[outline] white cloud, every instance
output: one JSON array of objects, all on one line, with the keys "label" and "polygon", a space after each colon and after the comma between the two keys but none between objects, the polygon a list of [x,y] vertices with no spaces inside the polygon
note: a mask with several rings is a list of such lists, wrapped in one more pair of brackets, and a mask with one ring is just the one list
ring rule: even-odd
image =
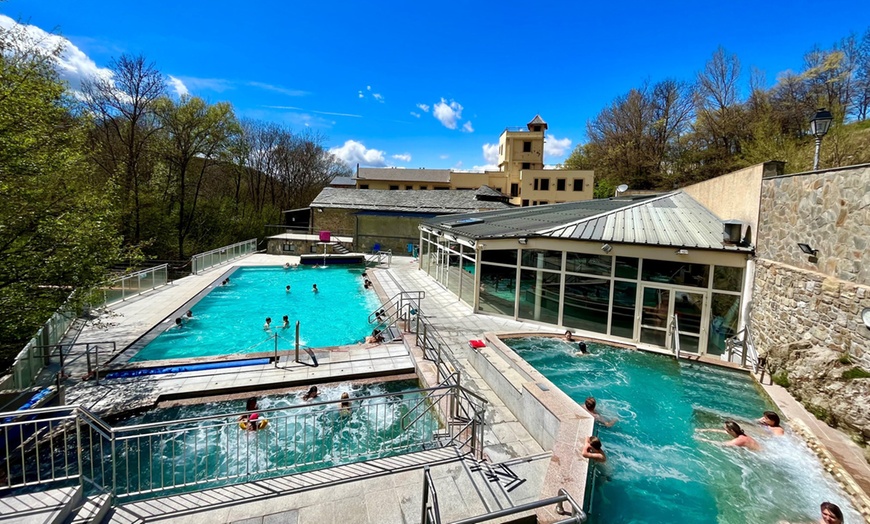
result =
[{"label": "white cloud", "polygon": [[410,162],[412,158],[410,154],[409,153],[405,153],[403,154],[396,154],[392,155],[392,158],[405,162]]},{"label": "white cloud", "polygon": [[366,148],[362,143],[352,140],[348,140],[342,146],[332,148],[328,151],[335,155],[351,167],[353,167],[357,164],[370,167],[386,167],[385,156],[385,152],[379,150]]},{"label": "white cloud", "polygon": [[572,141],[568,138],[558,139],[553,135],[549,135],[545,141],[544,148],[544,153],[545,157],[563,157],[570,149]]},{"label": "white cloud", "polygon": [[382,103],[384,103],[384,96],[378,93],[374,93],[373,96],[375,99]]},{"label": "white cloud", "polygon": [[440,159],[445,160],[449,158],[449,155],[445,154],[443,154],[439,156]]},{"label": "white cloud", "polygon": [[168,75],[169,84],[175,91],[178,97],[189,95],[189,90],[185,85],[183,81],[178,78],[171,75]]},{"label": "white cloud", "polygon": [[270,91],[277,92],[289,96],[296,97],[308,95],[309,93],[303,90],[284,88],[286,87],[260,82],[252,81],[247,83],[247,85]]},{"label": "white cloud", "polygon": [[460,120],[463,107],[457,102],[452,100],[448,103],[446,99],[441,98],[441,101],[433,106],[433,116],[440,121],[443,125],[449,129],[456,129],[458,120]]},{"label": "white cloud", "polygon": [[462,127],[462,132],[473,133],[474,131],[471,121],[467,121]]},{"label": "white cloud", "polygon": [[19,24],[13,19],[4,15],[0,15],[0,28],[9,29],[17,26],[26,42],[39,51],[47,55],[52,53],[55,49],[62,48],[61,53],[54,60],[60,78],[67,81],[72,90],[79,91],[83,80],[96,77],[111,78],[112,74],[108,69],[99,67],[86,54],[64,37],[49,33],[34,25]]},{"label": "white cloud", "polygon": [[371,91],[372,87],[371,89],[371,86],[367,86],[366,89],[369,91]]},{"label": "white cloud", "polygon": [[418,103],[416,106],[424,112],[428,112],[430,108],[430,106],[426,104]]},{"label": "white cloud", "polygon": [[487,143],[482,146],[483,155],[484,159],[488,164],[492,164],[494,165],[498,163],[498,144],[491,144]]},{"label": "white cloud", "polygon": [[362,91],[360,91],[358,92],[358,96],[360,99],[364,98],[364,95]]},{"label": "white cloud", "polygon": [[413,112],[410,112],[411,115],[417,118],[420,118],[421,116],[420,114],[412,111]]}]

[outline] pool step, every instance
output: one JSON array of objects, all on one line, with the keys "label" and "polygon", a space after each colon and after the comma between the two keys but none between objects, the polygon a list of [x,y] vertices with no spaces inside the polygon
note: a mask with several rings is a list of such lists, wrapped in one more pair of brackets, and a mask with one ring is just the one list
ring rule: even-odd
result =
[{"label": "pool step", "polygon": [[102,522],[108,514],[111,508],[111,500],[108,494],[99,495],[85,498],[77,508],[75,512],[69,516],[64,520],[64,524],[98,524]]},{"label": "pool step", "polygon": [[5,524],[62,524],[81,501],[83,490],[81,486],[74,486],[44,491],[36,493],[11,496],[6,496],[0,499],[0,520]]},{"label": "pool step", "polygon": [[479,461],[471,457],[464,457],[463,463],[472,484],[471,488],[480,496],[488,512],[492,512],[513,507],[515,505],[510,495],[510,491],[525,481],[517,478],[511,473],[509,468],[504,468],[497,464],[491,464],[485,461]]}]

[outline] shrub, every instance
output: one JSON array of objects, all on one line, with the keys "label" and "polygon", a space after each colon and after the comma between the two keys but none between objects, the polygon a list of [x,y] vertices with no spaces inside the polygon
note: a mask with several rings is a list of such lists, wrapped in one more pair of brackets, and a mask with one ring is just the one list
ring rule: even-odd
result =
[{"label": "shrub", "polygon": [[842,353],[838,358],[838,362],[841,364],[846,365],[850,365],[852,362],[849,354],[847,353]]},{"label": "shrub", "polygon": [[790,384],[787,371],[782,370],[773,375],[772,380],[774,383],[782,387],[787,388],[791,385]]},{"label": "shrub", "polygon": [[848,380],[860,378],[870,378],[870,373],[863,369],[857,366],[855,366],[847,370],[842,373],[842,378]]}]

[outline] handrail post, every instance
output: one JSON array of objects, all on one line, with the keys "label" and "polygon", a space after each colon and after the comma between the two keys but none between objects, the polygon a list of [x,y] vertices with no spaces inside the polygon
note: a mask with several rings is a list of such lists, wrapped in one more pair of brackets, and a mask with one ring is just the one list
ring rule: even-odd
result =
[{"label": "handrail post", "polygon": [[83,452],[81,438],[81,422],[79,413],[77,407],[74,411],[76,426],[76,452],[78,473],[79,475],[80,486],[84,487],[83,456]]},{"label": "handrail post", "polygon": [[295,360],[298,364],[299,361],[300,337],[300,322],[297,319],[295,329]]},{"label": "handrail post", "polygon": [[421,524],[427,524],[427,509],[429,494],[429,487],[430,489],[429,481],[430,477],[429,476],[430,466],[424,466],[424,479],[423,490],[422,507]]}]

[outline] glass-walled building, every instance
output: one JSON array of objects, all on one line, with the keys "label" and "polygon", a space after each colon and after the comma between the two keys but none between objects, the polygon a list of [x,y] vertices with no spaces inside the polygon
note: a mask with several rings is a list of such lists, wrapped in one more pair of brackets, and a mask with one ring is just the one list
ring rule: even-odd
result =
[{"label": "glass-walled building", "polygon": [[724,241],[724,223],[683,192],[640,199],[608,199],[429,219],[421,227],[420,268],[477,312],[539,322],[605,338],[672,349],[678,338],[681,352],[720,356],[725,350],[725,340],[740,330],[745,290],[749,285],[746,264],[752,247]]}]

